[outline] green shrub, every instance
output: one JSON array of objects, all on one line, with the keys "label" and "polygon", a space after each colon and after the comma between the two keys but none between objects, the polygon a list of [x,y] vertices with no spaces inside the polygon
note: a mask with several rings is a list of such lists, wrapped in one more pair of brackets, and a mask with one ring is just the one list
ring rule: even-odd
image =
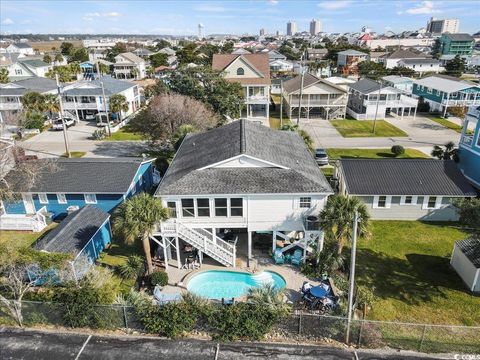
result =
[{"label": "green shrub", "polygon": [[144,269],[144,262],[142,257],[137,255],[133,255],[128,257],[126,262],[118,266],[117,269],[120,276],[124,279],[135,279],[143,273]]},{"label": "green shrub", "polygon": [[168,275],[166,272],[160,271],[159,272],[155,272],[151,274],[150,278],[150,282],[152,286],[157,286],[157,285],[161,286],[165,286],[168,285]]},{"label": "green shrub", "polygon": [[24,124],[23,124],[25,129],[37,129],[40,131],[42,131],[44,127],[44,123],[45,121],[43,116],[41,113],[33,112],[28,112],[25,119]]},{"label": "green shrub", "polygon": [[397,157],[404,154],[405,152],[405,150],[403,146],[399,145],[395,145],[391,147],[391,152]]},{"label": "green shrub", "polygon": [[103,129],[96,129],[92,134],[92,138],[95,140],[103,140],[106,136],[106,131]]}]

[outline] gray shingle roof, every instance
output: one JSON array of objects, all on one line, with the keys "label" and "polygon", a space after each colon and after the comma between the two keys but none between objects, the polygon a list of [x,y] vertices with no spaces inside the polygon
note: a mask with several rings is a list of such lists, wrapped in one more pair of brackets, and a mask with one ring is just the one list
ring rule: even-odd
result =
[{"label": "gray shingle roof", "polygon": [[373,80],[366,78],[365,78],[353,84],[349,85],[349,87],[361,93],[366,94],[376,91],[378,91],[381,86],[381,84]]},{"label": "gray shingle roof", "polygon": [[55,228],[48,233],[34,244],[34,249],[50,252],[72,254],[75,256],[84,248],[95,234],[110,217],[110,215],[97,208],[92,205],[86,205],[86,206],[70,214]]},{"label": "gray shingle roof", "polygon": [[[332,192],[331,188],[305,145],[303,140],[296,132],[273,130],[262,125],[245,120],[240,120],[204,133],[187,136],[181,146],[157,190],[156,195],[233,194],[262,193],[317,193]],[[214,168],[198,170],[202,168],[242,154],[275,164],[270,167],[256,168]]]},{"label": "gray shingle roof", "polygon": [[25,49],[31,48],[31,46],[27,43],[14,43],[13,45],[20,49],[22,48]]},{"label": "gray shingle roof", "polygon": [[408,49],[398,49],[386,57],[389,59],[406,59],[421,58],[425,58],[425,55],[420,54],[412,51]]},{"label": "gray shingle roof", "polygon": [[41,77],[33,77],[29,78],[12,82],[10,84],[17,85],[14,87],[9,87],[9,84],[8,84],[0,85],[0,96],[18,95],[22,95],[29,91],[33,91],[41,93],[52,91],[57,88],[56,82],[57,81]]},{"label": "gray shingle roof", "polygon": [[[119,80],[109,76],[104,76],[97,79],[90,81],[85,80],[77,83],[73,84],[74,87],[65,90],[64,93],[65,95],[78,96],[102,96],[101,82],[103,82],[105,93],[107,96],[119,93],[128,89],[135,86],[137,84],[124,80]],[[77,87],[83,84],[91,85],[88,87]]]},{"label": "gray shingle roof", "polygon": [[408,59],[400,60],[401,63],[408,64],[437,64],[441,63],[437,60],[435,59],[431,59],[420,58],[416,59]]},{"label": "gray shingle roof", "polygon": [[456,34],[445,33],[444,36],[449,38],[450,40],[455,41],[472,41],[476,40],[469,34],[465,33],[454,33]]},{"label": "gray shingle roof", "polygon": [[[75,159],[59,159],[54,166],[56,171],[51,171],[50,167],[45,167],[36,180],[34,185],[29,191],[34,192],[57,193],[101,193],[122,194],[127,192],[133,179],[144,159],[138,158],[79,158]],[[13,188],[22,189],[22,183],[16,183],[22,179],[13,170],[7,175],[7,179]]]},{"label": "gray shingle roof", "polygon": [[470,238],[471,239],[466,239],[459,241],[455,242],[458,247],[462,252],[472,263],[476,268],[480,268],[480,239]]},{"label": "gray shingle roof", "polygon": [[46,67],[51,65],[39,59],[19,59],[20,62],[29,66],[34,67]]},{"label": "gray shingle roof", "polygon": [[356,50],[350,49],[346,50],[337,53],[340,55],[344,55],[359,56],[366,56],[369,54],[361,52]]},{"label": "gray shingle roof", "polygon": [[454,161],[450,160],[445,161],[430,159],[341,159],[339,165],[343,171],[348,193],[352,195],[418,195],[455,196],[475,196],[476,192],[461,173]]}]

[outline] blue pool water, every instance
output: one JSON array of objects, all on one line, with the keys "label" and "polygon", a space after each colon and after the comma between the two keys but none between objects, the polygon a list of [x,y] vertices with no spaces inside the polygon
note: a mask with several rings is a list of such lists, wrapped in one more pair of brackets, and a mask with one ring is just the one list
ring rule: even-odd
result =
[{"label": "blue pool water", "polygon": [[278,289],[283,289],[286,285],[285,279],[275,272],[267,271],[253,274],[241,272],[214,270],[209,270],[198,274],[192,277],[188,283],[187,288],[190,292],[208,299],[238,298],[247,294],[249,288],[254,287],[259,287],[265,284],[273,284]]}]

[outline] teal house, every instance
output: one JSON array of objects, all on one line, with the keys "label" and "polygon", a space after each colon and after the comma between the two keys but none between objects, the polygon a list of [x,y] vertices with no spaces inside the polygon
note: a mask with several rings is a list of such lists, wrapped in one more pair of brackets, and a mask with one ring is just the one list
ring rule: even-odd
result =
[{"label": "teal house", "polygon": [[466,115],[463,128],[459,146],[459,167],[463,174],[476,188],[480,189],[480,106],[476,107],[470,107],[467,115]]},{"label": "teal house", "polygon": [[22,177],[13,170],[7,174],[6,179],[11,186],[18,192],[17,200],[6,200],[0,203],[0,230],[27,230],[40,231],[46,226],[47,218],[55,219],[63,217],[87,205],[91,205],[107,213],[112,213],[115,208],[126,199],[142,191],[150,191],[154,184],[154,176],[157,177],[157,173],[153,168],[152,160],[137,158],[79,158],[75,159],[59,159],[51,165],[43,167],[34,184],[25,190]]},{"label": "teal house", "polygon": [[475,45],[475,39],[471,35],[464,33],[455,33],[457,34],[444,33],[440,39],[440,53],[443,55],[472,55],[473,49]]},{"label": "teal house", "polygon": [[415,80],[413,84],[412,93],[415,97],[421,98],[430,105],[430,111],[436,111],[440,112],[445,116],[449,107],[464,106],[480,106],[480,85],[471,82],[448,76],[442,75],[437,75]]}]

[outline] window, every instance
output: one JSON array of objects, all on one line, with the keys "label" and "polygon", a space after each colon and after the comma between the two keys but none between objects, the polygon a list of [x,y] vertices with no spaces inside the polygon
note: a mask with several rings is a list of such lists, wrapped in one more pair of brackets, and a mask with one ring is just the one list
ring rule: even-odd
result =
[{"label": "window", "polygon": [[427,87],[427,92],[428,94],[432,94],[432,89],[428,88]]},{"label": "window", "polygon": [[194,200],[192,199],[183,199],[181,200],[182,208],[182,216],[185,217],[193,217],[195,216],[194,207]]},{"label": "window", "polygon": [[244,69],[240,67],[240,68],[237,69],[237,75],[242,76],[244,75]]},{"label": "window", "polygon": [[386,206],[386,198],[388,197],[384,196],[379,196],[378,203],[377,201],[377,206],[380,208],[385,208]]},{"label": "window", "polygon": [[200,198],[198,199],[197,200],[197,211],[198,217],[209,217],[210,215],[210,208],[209,199],[207,198]]},{"label": "window", "polygon": [[412,196],[406,196],[405,199],[405,204],[411,204],[413,199]]},{"label": "window", "polygon": [[417,196],[402,196],[400,201],[400,205],[416,205],[417,203]]},{"label": "window", "polygon": [[169,215],[171,218],[175,218],[177,217],[176,202],[167,202],[167,210],[168,208]]},{"label": "window", "polygon": [[15,74],[18,75],[22,75],[22,69],[15,69]]},{"label": "window", "polygon": [[241,198],[232,198],[230,201],[230,212],[232,217],[242,217],[243,215],[243,199]]},{"label": "window", "polygon": [[138,183],[140,187],[143,187],[143,176],[140,176],[138,180]]},{"label": "window", "polygon": [[380,208],[385,209],[390,208],[391,204],[391,201],[392,197],[390,196],[374,196],[373,207],[374,208]]},{"label": "window", "polygon": [[435,197],[429,197],[427,207],[430,208],[435,208],[437,198]]},{"label": "window", "polygon": [[311,208],[311,197],[301,197],[299,203],[299,207],[302,208]]},{"label": "window", "polygon": [[220,217],[227,217],[227,199],[225,198],[218,198],[216,199],[215,200],[215,216]]},{"label": "window", "polygon": [[39,193],[38,196],[40,204],[48,204],[48,198],[46,193]]},{"label": "window", "polygon": [[94,194],[84,194],[85,203],[88,204],[96,204],[97,202],[96,195]]},{"label": "window", "polygon": [[57,196],[57,200],[59,204],[66,204],[67,202],[65,194],[61,193],[58,193]]},{"label": "window", "polygon": [[436,209],[440,207],[442,198],[437,196],[430,196],[424,198],[423,207],[425,209]]}]

